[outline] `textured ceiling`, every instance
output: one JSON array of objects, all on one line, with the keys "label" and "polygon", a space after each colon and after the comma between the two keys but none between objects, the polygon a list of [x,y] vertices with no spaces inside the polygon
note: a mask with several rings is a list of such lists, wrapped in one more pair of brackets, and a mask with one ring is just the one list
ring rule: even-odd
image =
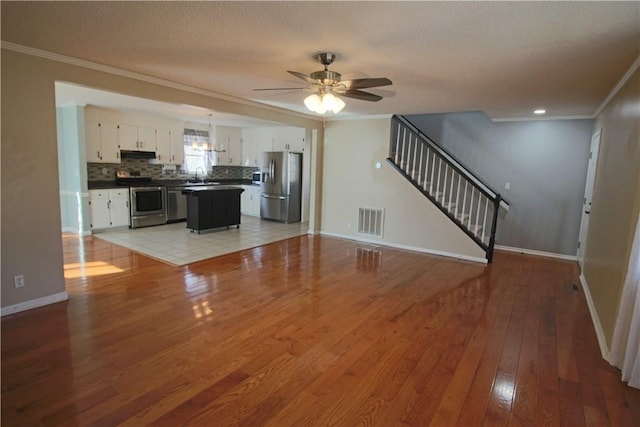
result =
[{"label": "textured ceiling", "polygon": [[482,110],[495,119],[531,116],[533,108],[545,107],[550,116],[591,116],[640,54],[640,2],[10,2],[2,1],[1,39],[5,41],[132,71],[222,94],[307,113],[303,103],[306,92],[255,92],[251,89],[299,85],[300,81],[286,73],[286,69],[309,73],[323,68],[312,59],[315,52],[334,51],[339,57],[330,69],[343,73],[343,77],[389,77],[394,85],[371,91],[388,96],[376,103],[345,98],[347,106],[341,115],[414,114],[440,112]]}]

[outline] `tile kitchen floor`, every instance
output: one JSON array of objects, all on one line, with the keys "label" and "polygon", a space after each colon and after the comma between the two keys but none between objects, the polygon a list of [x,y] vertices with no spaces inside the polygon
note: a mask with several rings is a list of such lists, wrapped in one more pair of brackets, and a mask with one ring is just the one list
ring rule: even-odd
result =
[{"label": "tile kitchen floor", "polygon": [[251,248],[308,233],[308,223],[300,223],[286,224],[265,220],[255,217],[242,215],[240,229],[233,226],[228,229],[224,228],[204,231],[200,234],[187,230],[185,222],[135,229],[119,229],[96,233],[93,236],[127,248],[174,265],[183,265],[237,251]]}]

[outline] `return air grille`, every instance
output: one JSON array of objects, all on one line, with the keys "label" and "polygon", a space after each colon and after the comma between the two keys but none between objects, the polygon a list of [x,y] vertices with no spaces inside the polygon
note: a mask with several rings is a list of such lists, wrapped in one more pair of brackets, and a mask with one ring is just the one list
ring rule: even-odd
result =
[{"label": "return air grille", "polygon": [[378,237],[383,237],[384,212],[383,209],[360,207],[358,215],[358,233]]}]

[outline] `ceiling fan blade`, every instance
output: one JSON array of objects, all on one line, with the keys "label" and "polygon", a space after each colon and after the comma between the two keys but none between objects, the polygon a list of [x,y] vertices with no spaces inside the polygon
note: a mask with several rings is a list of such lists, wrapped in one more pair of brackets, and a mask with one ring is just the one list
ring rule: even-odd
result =
[{"label": "ceiling fan blade", "polygon": [[303,90],[308,88],[304,87],[306,88],[300,87],[284,87],[282,88],[261,88],[253,89],[253,91],[265,91],[284,90]]},{"label": "ceiling fan blade", "polygon": [[387,78],[361,78],[363,79],[358,79],[343,81],[340,83],[344,84],[347,89],[360,89],[391,85],[392,85],[392,81]]},{"label": "ceiling fan blade", "polygon": [[368,101],[376,102],[384,98],[378,95],[355,89],[350,89],[340,94],[342,96]]},{"label": "ceiling fan blade", "polygon": [[397,93],[395,91],[387,90],[379,88],[370,88],[369,92],[383,97],[386,98],[394,97]]},{"label": "ceiling fan blade", "polygon": [[310,83],[317,83],[317,81],[309,76],[299,72],[293,71],[286,71],[296,77],[297,77]]}]

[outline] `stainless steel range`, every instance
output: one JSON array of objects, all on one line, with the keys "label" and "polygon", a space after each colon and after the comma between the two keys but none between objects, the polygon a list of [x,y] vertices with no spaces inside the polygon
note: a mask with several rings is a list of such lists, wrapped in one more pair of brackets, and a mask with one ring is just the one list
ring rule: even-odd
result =
[{"label": "stainless steel range", "polygon": [[132,174],[127,171],[118,171],[116,174],[116,185],[128,185],[130,189],[130,227],[133,228],[165,224],[167,223],[167,206],[166,187],[153,182],[150,176],[143,176]]}]

